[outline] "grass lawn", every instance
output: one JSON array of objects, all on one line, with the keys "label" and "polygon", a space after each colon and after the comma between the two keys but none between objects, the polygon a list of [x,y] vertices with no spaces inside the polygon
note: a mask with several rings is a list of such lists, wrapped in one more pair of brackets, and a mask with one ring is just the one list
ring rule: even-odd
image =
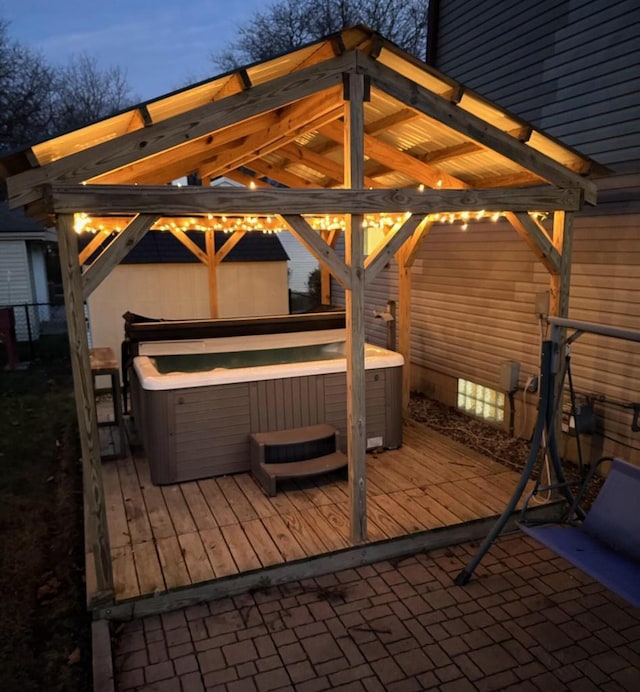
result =
[{"label": "grass lawn", "polygon": [[51,356],[33,364],[26,371],[8,372],[0,369],[0,594],[0,688],[3,692],[41,690],[91,690],[90,620],[85,608],[81,472],[72,385],[68,360],[57,341],[47,351]]}]

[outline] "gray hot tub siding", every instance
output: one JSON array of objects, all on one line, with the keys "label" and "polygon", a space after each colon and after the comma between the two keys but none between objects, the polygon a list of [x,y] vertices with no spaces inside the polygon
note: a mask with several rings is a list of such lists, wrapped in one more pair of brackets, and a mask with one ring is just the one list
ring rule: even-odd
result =
[{"label": "gray hot tub siding", "polygon": [[[250,470],[249,434],[256,432],[264,432],[322,423],[332,424],[339,430],[342,449],[346,452],[346,373],[337,373],[159,391],[142,389],[134,370],[132,371],[132,401],[134,416],[148,457],[152,481],[156,484],[166,484]],[[382,437],[384,448],[400,447],[402,440],[402,419],[401,400],[402,366],[366,371],[366,412],[367,438]]]}]

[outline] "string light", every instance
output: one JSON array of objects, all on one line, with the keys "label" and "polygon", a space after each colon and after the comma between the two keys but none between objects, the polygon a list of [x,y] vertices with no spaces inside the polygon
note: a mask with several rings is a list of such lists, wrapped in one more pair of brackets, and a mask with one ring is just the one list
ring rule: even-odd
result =
[{"label": "string light", "polygon": [[[170,218],[160,218],[151,228],[155,230],[178,232],[195,231],[222,231],[226,233],[233,233],[237,231],[257,231],[265,233],[278,233],[289,229],[276,215],[216,215],[209,212],[200,216],[194,216]],[[119,232],[128,225],[133,217],[103,217],[93,218],[85,212],[79,212],[74,215],[74,229],[76,233]],[[488,213],[485,209],[477,212],[462,211],[458,212],[437,212],[426,215],[426,221],[430,223],[460,223],[463,230],[467,230],[470,222],[489,221],[496,222],[508,212],[501,211]],[[384,213],[363,215],[362,228],[385,233],[402,224],[412,215],[409,211],[402,214],[392,214]],[[347,215],[302,215],[309,226],[316,231],[344,231],[347,226]],[[547,212],[531,212],[529,216],[540,222],[548,217]]]}]

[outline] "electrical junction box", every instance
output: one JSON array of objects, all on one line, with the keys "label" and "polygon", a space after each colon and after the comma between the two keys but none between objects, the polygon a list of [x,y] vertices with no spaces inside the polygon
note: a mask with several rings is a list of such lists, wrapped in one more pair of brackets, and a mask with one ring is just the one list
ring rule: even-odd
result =
[{"label": "electrical junction box", "polygon": [[549,312],[549,292],[547,291],[536,293],[535,298],[535,314],[539,317],[546,317]]},{"label": "electrical junction box", "polygon": [[511,361],[506,361],[501,364],[500,369],[500,389],[505,392],[512,393],[518,389],[518,377],[519,379],[520,366],[519,362]]}]

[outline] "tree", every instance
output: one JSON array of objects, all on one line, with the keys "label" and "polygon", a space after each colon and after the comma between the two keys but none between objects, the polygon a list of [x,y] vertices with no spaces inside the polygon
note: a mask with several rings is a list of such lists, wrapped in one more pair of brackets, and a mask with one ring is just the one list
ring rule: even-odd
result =
[{"label": "tree", "polygon": [[225,47],[221,53],[212,55],[213,60],[221,69],[228,70],[235,69],[240,65],[263,60],[299,47],[312,41],[358,23],[366,24],[413,55],[423,57],[425,53],[426,37],[427,0],[277,0],[263,12],[258,12],[253,19],[239,27],[237,37]]},{"label": "tree", "polygon": [[0,19],[0,150],[14,148],[40,138],[42,133],[50,132],[53,114],[51,85],[54,79],[54,71],[39,54],[10,39],[8,32],[8,24]]},{"label": "tree", "polygon": [[55,86],[54,103],[54,123],[58,131],[72,130],[117,112],[131,104],[130,91],[125,72],[121,68],[112,66],[105,70],[99,68],[95,59],[85,54],[73,57],[70,62],[59,70]]},{"label": "tree", "polygon": [[119,67],[111,67],[105,70],[99,69],[96,60],[86,55],[75,56],[66,66],[55,67],[48,64],[42,55],[11,39],[9,35],[7,22],[0,18],[0,152],[20,148],[84,125],[112,114],[131,104],[130,89],[124,72]]}]

